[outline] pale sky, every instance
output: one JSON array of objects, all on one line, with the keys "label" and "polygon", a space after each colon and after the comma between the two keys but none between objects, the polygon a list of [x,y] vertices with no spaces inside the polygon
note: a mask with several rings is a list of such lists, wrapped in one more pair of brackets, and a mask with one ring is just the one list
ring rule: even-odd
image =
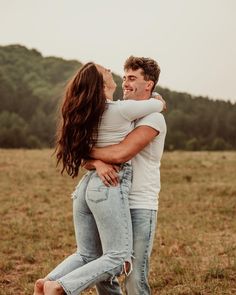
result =
[{"label": "pale sky", "polygon": [[107,67],[117,74],[122,75],[124,61],[130,55],[150,57],[158,61],[162,69],[159,85],[176,91],[187,92],[194,95],[201,95],[236,102],[236,11],[236,0],[82,0],[0,0],[0,45],[14,44],[18,43],[30,48],[38,49],[45,57],[51,55],[68,59],[75,59],[83,62],[94,61]]}]

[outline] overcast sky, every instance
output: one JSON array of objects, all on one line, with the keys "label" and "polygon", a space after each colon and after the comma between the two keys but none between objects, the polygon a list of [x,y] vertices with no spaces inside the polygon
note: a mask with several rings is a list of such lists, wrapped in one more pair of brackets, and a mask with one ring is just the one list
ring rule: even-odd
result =
[{"label": "overcast sky", "polygon": [[202,95],[236,102],[236,4],[236,0],[81,0],[0,0],[0,45],[5,45],[19,43],[29,48],[36,48],[45,56],[51,55],[71,59],[76,59],[82,62],[94,61],[110,68],[118,74],[122,75],[122,67],[125,59],[130,55],[150,57],[158,61],[162,70],[159,85],[173,90],[187,92],[194,95]]}]

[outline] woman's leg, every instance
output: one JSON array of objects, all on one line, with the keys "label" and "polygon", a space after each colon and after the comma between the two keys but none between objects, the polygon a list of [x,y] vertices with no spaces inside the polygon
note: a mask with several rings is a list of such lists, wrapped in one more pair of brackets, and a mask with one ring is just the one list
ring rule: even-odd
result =
[{"label": "woman's leg", "polygon": [[[107,188],[103,184],[95,172],[92,177],[91,177],[87,187],[86,198],[88,206],[95,219],[102,245],[103,255],[97,259],[89,262],[58,279],[57,282],[62,286],[66,293],[74,295],[79,293],[88,287],[95,284],[100,281],[109,279],[122,272],[125,261],[131,261],[132,247],[132,234],[130,213],[128,203],[128,194],[130,189],[132,172],[130,165],[126,165],[124,169],[120,173],[121,184],[119,186]],[[81,256],[85,258],[87,250],[80,244],[81,240],[78,234],[78,244]],[[81,231],[90,230],[87,228],[82,228]],[[92,243],[94,243],[92,234],[90,237]]]},{"label": "woman's leg", "polygon": [[88,207],[85,199],[87,187],[91,176],[94,174],[90,173],[84,177],[84,178],[76,188],[75,192],[72,194],[73,202],[73,214],[75,233],[77,245],[77,251],[73,254],[68,257],[46,276],[50,280],[56,280],[62,277],[76,269],[80,268],[85,264],[97,258],[102,255],[102,251],[100,239],[98,232],[96,223],[92,214]]},{"label": "woman's leg", "polygon": [[[77,252],[73,254],[68,257],[62,262],[43,279],[39,279],[35,284],[34,295],[43,295],[44,283],[49,280],[54,281],[64,276],[74,270],[82,266],[88,262],[97,258],[102,255],[102,249],[100,239],[95,221],[92,214],[87,205],[85,199],[86,191],[89,179],[92,174],[87,174],[81,181],[73,194],[73,212],[75,232],[77,244]],[[50,288],[48,286],[47,290]]]}]

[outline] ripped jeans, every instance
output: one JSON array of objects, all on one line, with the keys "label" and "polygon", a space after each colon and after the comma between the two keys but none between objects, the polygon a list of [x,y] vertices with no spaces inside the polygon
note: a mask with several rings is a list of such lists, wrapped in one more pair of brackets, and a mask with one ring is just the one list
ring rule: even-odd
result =
[{"label": "ripped jeans", "polygon": [[72,196],[73,200],[73,212],[74,224],[77,246],[77,251],[62,262],[52,271],[47,275],[47,279],[57,281],[63,288],[66,294],[77,295],[87,288],[94,285],[100,281],[109,280],[122,273],[124,264],[128,261],[131,270],[132,240],[132,230],[131,219],[128,201],[128,197],[131,186],[132,176],[132,168],[130,164],[125,163],[119,173],[120,183],[117,187],[106,187],[102,182],[95,171],[88,172],[80,182]]}]

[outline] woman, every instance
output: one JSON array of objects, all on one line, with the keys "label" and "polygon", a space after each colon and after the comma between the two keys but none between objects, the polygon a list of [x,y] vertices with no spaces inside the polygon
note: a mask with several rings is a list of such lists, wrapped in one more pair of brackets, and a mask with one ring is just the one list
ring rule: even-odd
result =
[{"label": "woman", "polygon": [[[125,163],[120,167],[119,176],[120,182],[118,186],[108,187],[104,185],[95,171],[88,172],[77,187],[73,195],[73,213],[77,247],[77,252],[67,258],[43,279],[36,281],[34,295],[79,294],[86,288],[104,280],[109,279],[121,273],[123,269],[127,272],[131,270],[132,238],[131,220],[128,203],[128,196],[131,185],[132,169],[130,163]],[[103,146],[120,142],[132,129],[132,121],[154,112],[161,111],[164,103],[155,99],[144,101],[125,101],[111,102],[116,85],[109,70],[93,63],[86,63],[68,85],[62,108],[62,123],[58,131],[57,144],[56,148],[58,163],[62,162],[63,166],[62,171],[66,170],[68,174],[73,177],[77,176],[82,159],[88,158],[93,146]]]}]

